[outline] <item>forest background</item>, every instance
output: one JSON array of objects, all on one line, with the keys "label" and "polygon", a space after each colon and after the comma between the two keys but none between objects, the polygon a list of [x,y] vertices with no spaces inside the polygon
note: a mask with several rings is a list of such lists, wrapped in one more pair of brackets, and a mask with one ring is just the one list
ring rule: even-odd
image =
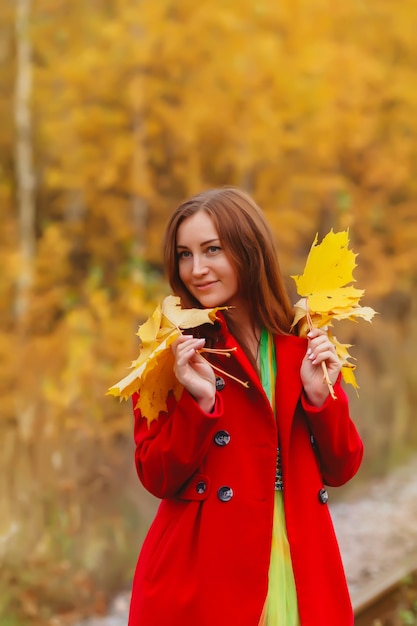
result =
[{"label": "forest background", "polygon": [[139,547],[157,502],[144,493],[134,475],[131,406],[104,395],[108,387],[124,376],[139,350],[135,331],[168,290],[161,272],[161,236],[169,213],[183,197],[210,186],[236,185],[249,191],[264,210],[274,230],[282,267],[295,302],[296,295],[290,275],[301,273],[314,236],[347,228],[357,258],[356,285],[366,291],[362,302],[380,312],[373,322],[339,323],[338,338],[354,345],[360,398],[350,392],[353,416],[367,447],[365,460],[357,481],[373,480],[417,451],[417,362],[417,6],[414,0],[350,0],[212,1],[168,0],[3,0],[0,9],[0,323],[0,613],[2,626],[69,624],[77,616],[104,610],[113,592],[129,586]]}]

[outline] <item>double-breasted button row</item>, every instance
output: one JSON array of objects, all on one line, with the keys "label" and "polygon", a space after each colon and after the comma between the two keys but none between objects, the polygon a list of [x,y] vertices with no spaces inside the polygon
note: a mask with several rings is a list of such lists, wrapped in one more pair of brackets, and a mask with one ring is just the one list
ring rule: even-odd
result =
[{"label": "double-breasted button row", "polygon": [[[221,447],[227,446],[230,442],[230,434],[225,430],[220,430],[215,433],[213,439],[215,444]],[[227,502],[231,500],[233,496],[233,489],[229,486],[225,485],[218,488],[217,495],[221,502]],[[225,381],[221,376],[216,376],[215,385],[217,391],[222,391],[225,386]],[[207,488],[206,482],[200,481],[196,486],[197,493],[201,494],[205,492]]]},{"label": "double-breasted button row", "polygon": [[[229,486],[224,485],[219,488],[217,492],[218,499],[222,502],[227,502],[231,500],[234,494],[233,489]],[[197,494],[201,495],[205,493],[207,489],[207,483],[204,481],[200,481],[196,483],[195,487]]]}]

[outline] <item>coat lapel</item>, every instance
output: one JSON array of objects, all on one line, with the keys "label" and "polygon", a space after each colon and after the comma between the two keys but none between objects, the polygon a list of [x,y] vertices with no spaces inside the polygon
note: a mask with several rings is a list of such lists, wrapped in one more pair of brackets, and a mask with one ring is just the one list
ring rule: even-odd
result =
[{"label": "coat lapel", "polygon": [[[277,367],[276,392],[276,409],[277,413],[280,439],[283,451],[287,451],[292,424],[297,405],[300,399],[302,388],[300,373],[301,364],[307,348],[307,341],[293,335],[275,335],[275,343]],[[221,316],[222,333],[226,348],[236,348],[232,358],[236,361],[249,384],[250,388],[256,388],[264,398],[269,408],[270,406],[259,377],[242,349],[228,330],[224,320]]]},{"label": "coat lapel", "polygon": [[276,392],[276,404],[280,443],[283,457],[283,465],[286,461],[286,456],[288,451],[291,428],[295,412],[302,393],[302,386],[300,374],[301,364],[307,348],[307,342],[303,339],[293,336],[276,336],[275,340],[277,367]]},{"label": "coat lapel", "polygon": [[241,346],[239,346],[234,337],[230,334],[223,319],[223,336],[224,346],[229,349],[233,349],[232,356],[230,363],[226,363],[223,358],[223,366],[226,371],[230,368],[234,375],[238,376],[243,382],[247,382],[249,386],[247,390],[256,390],[260,395],[265,405],[264,411],[273,418],[273,414],[272,409],[257,372],[256,372]]}]

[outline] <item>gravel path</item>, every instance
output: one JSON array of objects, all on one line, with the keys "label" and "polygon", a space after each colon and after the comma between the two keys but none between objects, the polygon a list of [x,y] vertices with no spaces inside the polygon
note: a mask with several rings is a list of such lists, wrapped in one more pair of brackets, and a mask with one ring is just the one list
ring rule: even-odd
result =
[{"label": "gravel path", "polygon": [[417,456],[385,478],[374,481],[364,489],[359,497],[334,504],[331,508],[332,515],[353,600],[358,596],[365,585],[370,582],[385,578],[403,561],[410,563],[411,557],[415,560],[413,564],[417,569]]},{"label": "gravel path", "polygon": [[[387,477],[373,481],[371,485],[363,487],[360,494],[353,495],[331,505],[331,511],[353,600],[368,582],[377,580],[388,574],[395,564],[407,558],[413,553],[417,554],[417,466],[417,456]],[[126,626],[130,594],[126,593],[118,596],[113,602],[108,616],[103,618],[94,618],[81,622],[77,626]]]}]

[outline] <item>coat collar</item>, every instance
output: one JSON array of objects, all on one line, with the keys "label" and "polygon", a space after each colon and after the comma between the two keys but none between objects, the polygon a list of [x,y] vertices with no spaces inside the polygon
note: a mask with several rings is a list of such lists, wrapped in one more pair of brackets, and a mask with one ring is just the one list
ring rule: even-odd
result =
[{"label": "coat collar", "polygon": [[[291,423],[302,392],[302,385],[300,375],[301,364],[307,348],[307,341],[294,335],[276,335],[274,339],[276,352],[277,368],[276,393],[277,413],[281,430],[283,437],[288,429],[288,437]],[[222,341],[229,347],[237,347],[234,357],[247,375],[249,385],[257,388],[263,393],[262,383],[246,355],[228,331],[226,322],[222,314],[218,314],[219,332]]]},{"label": "coat collar", "polygon": [[276,336],[275,341],[277,365],[276,396],[276,404],[279,426],[280,438],[283,444],[283,451],[288,450],[288,445],[292,423],[296,409],[301,397],[302,391],[302,385],[300,373],[301,364],[307,349],[307,340],[291,335],[285,336]]}]

